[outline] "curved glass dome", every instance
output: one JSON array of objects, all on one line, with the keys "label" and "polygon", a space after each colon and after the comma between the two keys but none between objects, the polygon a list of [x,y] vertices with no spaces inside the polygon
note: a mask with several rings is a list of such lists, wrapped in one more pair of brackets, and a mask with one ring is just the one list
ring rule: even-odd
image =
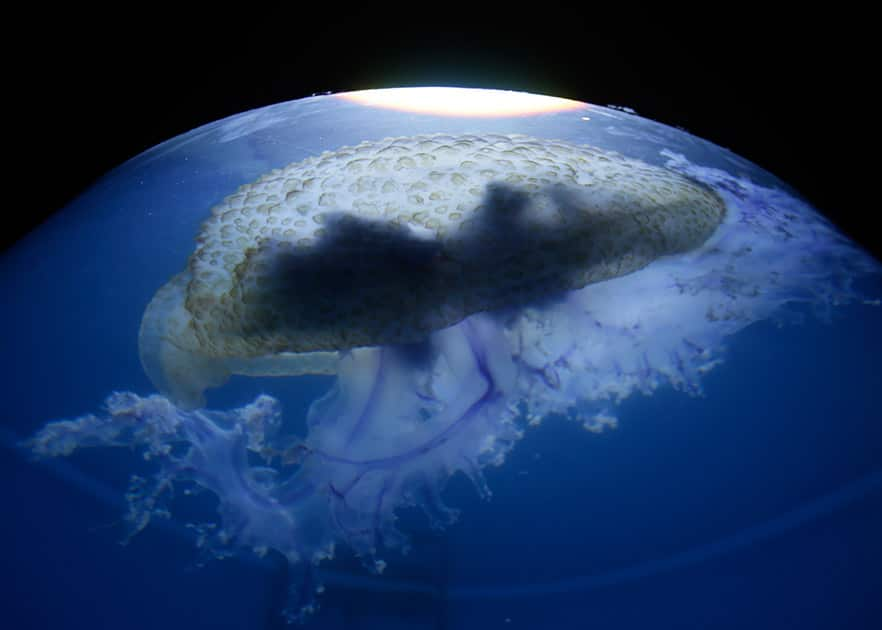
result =
[{"label": "curved glass dome", "polygon": [[487,90],[413,88],[318,96],[239,114],[169,140],[120,166],[3,257],[6,417],[7,539],[17,541],[8,559],[22,594],[15,610],[43,628],[76,616],[84,625],[248,627],[299,620],[317,628],[384,627],[758,627],[792,625],[797,611],[820,626],[844,624],[878,584],[882,435],[873,401],[882,384],[875,353],[882,345],[880,265],[775,176],[707,141],[625,112],[544,96]]}]

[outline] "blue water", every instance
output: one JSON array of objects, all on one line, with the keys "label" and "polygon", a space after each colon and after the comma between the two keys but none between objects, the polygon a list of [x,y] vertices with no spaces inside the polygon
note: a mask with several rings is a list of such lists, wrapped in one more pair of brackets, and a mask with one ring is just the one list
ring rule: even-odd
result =
[{"label": "blue water", "polygon": [[[857,303],[833,308],[830,324],[799,306],[791,308],[804,322],[781,327],[764,320],[726,340],[725,363],[705,376],[703,398],[663,388],[651,396],[632,395],[615,409],[620,426],[597,436],[574,422],[552,417],[528,431],[501,466],[483,470],[494,497],[483,502],[463,475],[450,479],[442,498],[462,516],[445,532],[432,531],[418,509],[400,511],[400,528],[411,536],[413,552],[381,554],[389,564],[383,576],[370,576],[346,548],[319,569],[327,587],[307,628],[462,629],[801,628],[882,629],[882,369],[882,307]],[[155,393],[138,360],[137,331],[144,308],[157,288],[182,269],[208,208],[239,185],[280,164],[370,135],[435,132],[438,122],[388,112],[360,114],[355,105],[317,100],[279,107],[305,112],[221,144],[210,131],[172,141],[120,168],[6,256],[0,266],[2,389],[6,406],[0,426],[0,540],[4,541],[0,617],[2,629],[111,629],[280,628],[288,568],[279,556],[244,554],[200,566],[193,532],[182,523],[211,519],[217,502],[208,494],[173,501],[174,520],[157,520],[123,547],[124,493],[131,473],[150,474],[151,465],[129,449],[83,451],[51,462],[30,462],[14,444],[49,421],[97,411],[108,392],[125,389],[144,395]],[[598,110],[594,126],[562,118],[560,129],[579,131],[580,139],[659,161],[658,150],[679,141],[703,163],[736,159],[673,130],[653,143],[637,117],[619,119]],[[265,392],[280,399],[290,428],[303,434],[305,410],[332,384],[329,378],[261,379],[234,377],[227,386],[207,392],[210,407],[232,409]],[[559,136],[554,118],[486,122],[487,130]],[[862,286],[861,294],[882,299],[882,280]],[[474,121],[454,119],[438,129],[473,129]]]},{"label": "blue water", "polygon": [[[464,479],[454,478],[444,494],[448,503],[462,509],[460,521],[445,533],[428,531],[419,514],[404,513],[404,522],[416,534],[411,557],[390,556],[387,577],[370,577],[346,554],[326,568],[329,584],[311,628],[878,628],[882,619],[882,424],[874,393],[882,390],[876,355],[882,344],[881,309],[857,304],[837,310],[830,325],[808,317],[804,324],[779,328],[768,322],[753,325],[729,343],[727,364],[708,375],[702,399],[667,390],[622,403],[619,429],[595,436],[562,419],[549,419],[528,433],[501,468],[487,470],[494,499],[483,503]],[[132,464],[129,452],[97,451],[49,465],[29,463],[15,450],[4,448],[0,493],[5,508],[0,533],[6,543],[2,595],[3,628],[276,628],[286,569],[279,558],[233,558],[196,568],[192,536],[173,524],[153,526],[122,547],[121,493]],[[4,427],[10,435],[34,429],[15,422],[27,416],[32,397],[12,393]],[[71,369],[63,390],[74,393],[80,381],[86,391],[95,374]],[[316,377],[305,382],[304,407],[327,382]],[[69,399],[74,414],[95,407],[95,399]],[[57,313],[44,310],[33,322],[50,327]],[[127,331],[107,329],[123,338]]]}]

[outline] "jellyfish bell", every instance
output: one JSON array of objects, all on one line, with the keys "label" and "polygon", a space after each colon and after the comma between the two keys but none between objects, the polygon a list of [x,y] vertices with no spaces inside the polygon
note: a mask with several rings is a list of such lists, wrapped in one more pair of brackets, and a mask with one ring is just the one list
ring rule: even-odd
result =
[{"label": "jellyfish bell", "polygon": [[202,390],[222,384],[230,373],[273,374],[334,373],[337,352],[354,348],[414,343],[475,313],[525,305],[535,300],[636,271],[662,256],[686,252],[702,245],[726,215],[724,203],[710,188],[677,173],[595,148],[524,136],[488,134],[399,137],[342,148],[276,170],[243,187],[213,209],[211,218],[204,224],[186,269],[161,288],[145,311],[139,341],[143,366],[157,388],[185,408],[203,405]]}]

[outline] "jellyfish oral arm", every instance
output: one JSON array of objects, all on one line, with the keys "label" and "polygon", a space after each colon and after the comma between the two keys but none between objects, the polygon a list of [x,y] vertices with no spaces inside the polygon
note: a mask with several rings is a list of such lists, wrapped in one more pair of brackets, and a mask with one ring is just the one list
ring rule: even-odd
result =
[{"label": "jellyfish oral arm", "polygon": [[[229,412],[179,409],[162,396],[141,397],[130,393],[115,393],[106,400],[106,415],[50,423],[26,443],[32,452],[42,457],[68,455],[78,448],[96,446],[137,446],[160,468],[149,482],[138,477],[127,495],[130,536],[141,530],[157,515],[167,516],[167,506],[176,485],[193,483],[218,495],[220,524],[210,529],[195,523],[203,551],[221,558],[237,548],[277,549],[293,564],[314,564],[333,556],[335,544],[345,543],[361,556],[369,570],[380,572],[385,564],[378,556],[383,550],[407,548],[407,537],[395,527],[395,511],[406,505],[422,507],[433,527],[442,528],[456,520],[457,512],[444,504],[440,495],[449,477],[464,471],[484,498],[490,494],[480,469],[489,464],[500,464],[521,433],[518,416],[509,407],[517,370],[502,332],[490,317],[475,317],[432,335],[430,360],[416,363],[408,353],[394,348],[359,349],[348,353],[340,360],[338,381],[329,393],[313,404],[308,417],[309,432],[302,441],[280,435],[281,417],[278,402],[264,395],[249,405]],[[294,449],[300,464],[285,477],[281,463]],[[291,602],[294,617],[313,606],[312,600]],[[249,464],[249,451],[265,458],[260,466]]]}]

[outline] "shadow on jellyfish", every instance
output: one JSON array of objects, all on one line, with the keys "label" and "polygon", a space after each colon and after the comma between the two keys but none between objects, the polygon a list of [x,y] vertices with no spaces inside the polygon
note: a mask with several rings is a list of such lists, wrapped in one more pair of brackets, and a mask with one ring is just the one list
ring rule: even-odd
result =
[{"label": "shadow on jellyfish", "polygon": [[[334,554],[335,545],[348,545],[370,571],[382,572],[384,550],[407,549],[407,536],[395,527],[397,509],[419,505],[435,527],[452,524],[457,513],[442,502],[441,493],[451,475],[465,473],[483,497],[491,495],[481,469],[501,464],[529,425],[555,413],[597,432],[616,423],[615,404],[633,393],[649,393],[664,384],[697,395],[702,375],[720,362],[723,340],[755,321],[781,316],[783,304],[802,301],[819,309],[861,299],[851,282],[860,275],[878,271],[876,264],[798,198],[667,153],[664,168],[595,148],[529,137],[490,134],[401,137],[340,148],[269,173],[219,203],[203,226],[186,268],[158,291],[144,313],[139,338],[141,362],[159,394],[112,393],[102,414],[49,423],[24,444],[38,457],[64,456],[87,446],[139,447],[159,469],[149,481],[137,477],[126,517],[133,535],[166,510],[176,483],[196,484],[218,496],[218,523],[201,529],[200,546],[219,557],[235,549],[278,550],[294,570],[287,619],[298,621],[314,609],[317,586],[308,570]],[[222,385],[232,375],[336,374],[333,388],[309,407],[305,436],[284,431],[280,403],[266,394],[230,412],[204,409],[204,390]]]}]

